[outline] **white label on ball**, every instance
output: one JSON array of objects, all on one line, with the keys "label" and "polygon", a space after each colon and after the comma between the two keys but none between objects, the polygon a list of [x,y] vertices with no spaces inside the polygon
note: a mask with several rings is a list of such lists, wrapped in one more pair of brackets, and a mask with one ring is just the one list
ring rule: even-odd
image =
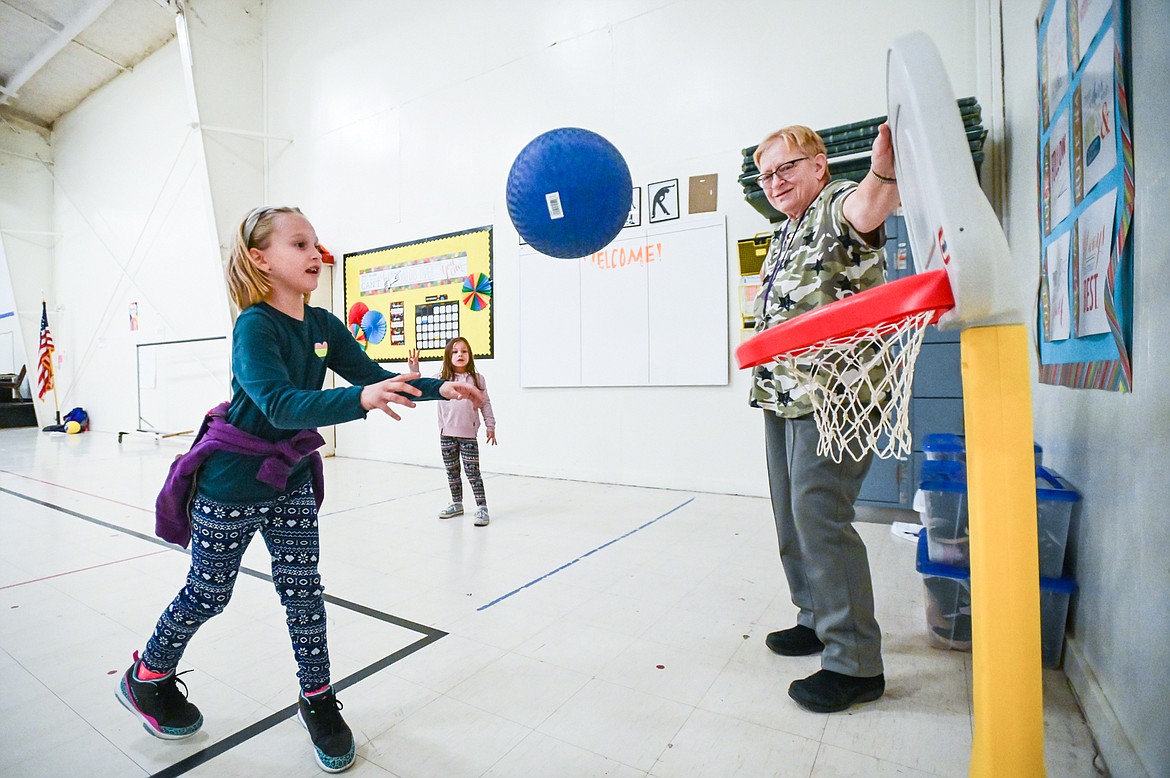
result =
[{"label": "white label on ball", "polygon": [[546,193],[546,203],[548,208],[550,219],[558,219],[563,218],[564,214],[560,198],[559,192]]}]

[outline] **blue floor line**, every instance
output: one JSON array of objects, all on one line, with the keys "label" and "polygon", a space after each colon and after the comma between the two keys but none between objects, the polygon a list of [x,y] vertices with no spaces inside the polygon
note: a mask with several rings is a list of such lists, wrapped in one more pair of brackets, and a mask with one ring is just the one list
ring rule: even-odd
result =
[{"label": "blue floor line", "polygon": [[546,579],[580,561],[649,526],[693,502],[696,498],[692,497],[679,505],[634,529],[587,552],[567,563],[478,608],[477,612],[482,611]]}]

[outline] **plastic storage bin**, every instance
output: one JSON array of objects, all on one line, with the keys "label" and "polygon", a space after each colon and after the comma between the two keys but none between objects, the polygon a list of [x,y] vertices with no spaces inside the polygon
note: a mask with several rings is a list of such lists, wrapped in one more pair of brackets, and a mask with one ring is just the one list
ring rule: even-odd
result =
[{"label": "plastic storage bin", "polygon": [[[959,461],[924,461],[920,485],[923,495],[922,522],[927,531],[929,557],[931,562],[970,567],[967,489],[964,466]],[[1039,565],[1041,576],[1059,578],[1062,572],[1072,508],[1081,496],[1054,472],[1042,467],[1036,469]]]},{"label": "plastic storage bin", "polygon": [[1041,577],[1058,578],[1062,575],[1069,527],[1073,505],[1080,500],[1081,495],[1053,471],[1040,467],[1037,471],[1038,542],[1040,573]]},{"label": "plastic storage bin", "polygon": [[[924,437],[922,449],[928,461],[936,460],[965,461],[965,438],[961,435],[950,433],[934,433]],[[1040,468],[1043,464],[1043,449],[1039,444],[1034,442],[1034,465]]]},{"label": "plastic storage bin", "polygon": [[923,496],[922,522],[927,531],[929,557],[932,562],[961,566],[970,566],[967,489],[964,465],[960,460],[926,460],[922,465],[920,486]]},{"label": "plastic storage bin", "polygon": [[949,461],[965,461],[965,443],[963,437],[957,434],[941,433],[925,435],[922,448],[928,461],[944,460]]},{"label": "plastic storage bin", "polygon": [[[920,533],[916,568],[923,578],[925,615],[928,635],[932,645],[945,649],[968,651],[972,648],[972,622],[969,569],[930,562],[928,558],[926,532]],[[1055,669],[1060,666],[1069,601],[1077,586],[1072,579],[1040,577],[1040,621],[1042,666]]]}]

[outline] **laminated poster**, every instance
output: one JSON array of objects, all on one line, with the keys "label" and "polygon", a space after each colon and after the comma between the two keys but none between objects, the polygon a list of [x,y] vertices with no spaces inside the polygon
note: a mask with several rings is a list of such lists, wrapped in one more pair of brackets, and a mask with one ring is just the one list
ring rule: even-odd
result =
[{"label": "laminated poster", "polygon": [[1082,214],[1076,225],[1077,238],[1074,247],[1074,286],[1077,291],[1076,328],[1077,337],[1111,332],[1105,308],[1106,279],[1114,243],[1113,234],[1117,190],[1110,190],[1089,206]]},{"label": "laminated poster", "polygon": [[1065,232],[1048,246],[1045,252],[1045,265],[1043,299],[1044,331],[1045,339],[1049,341],[1066,340],[1070,335],[1069,262],[1070,232]]},{"label": "laminated poster", "polygon": [[1045,126],[1050,122],[1067,89],[1069,82],[1067,28],[1067,7],[1062,3],[1057,3],[1053,10],[1051,20],[1047,28],[1044,44],[1042,87],[1043,118]]},{"label": "laminated poster", "polygon": [[1069,125],[1067,110],[1056,120],[1045,148],[1044,164],[1044,177],[1045,233],[1050,232],[1070,214],[1072,203],[1072,184],[1070,160]]},{"label": "laminated poster", "polygon": [[[1076,15],[1073,21],[1076,30],[1077,52],[1076,62],[1078,66],[1098,32],[1106,16],[1111,9],[1113,0],[1074,0]],[[1056,6],[1064,6],[1059,1]],[[1063,18],[1063,8],[1060,14]]]},{"label": "laminated poster", "polygon": [[1079,191],[1086,196],[1102,178],[1117,166],[1117,145],[1114,90],[1115,78],[1115,66],[1114,33],[1109,29],[1084,71],[1077,92],[1080,120],[1080,163],[1083,185]]}]

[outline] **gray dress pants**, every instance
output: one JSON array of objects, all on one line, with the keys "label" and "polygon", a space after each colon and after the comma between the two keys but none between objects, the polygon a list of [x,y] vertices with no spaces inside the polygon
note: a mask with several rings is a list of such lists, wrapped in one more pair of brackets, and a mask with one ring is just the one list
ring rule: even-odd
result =
[{"label": "gray dress pants", "polygon": [[872,453],[857,463],[847,456],[839,463],[815,453],[819,434],[812,415],[787,420],[764,410],[766,447],[771,496],[781,559],[794,605],[799,609],[797,623],[814,629],[825,646],[822,658],[822,668],[854,677],[870,677],[883,673],[880,628],[875,618],[872,584],[865,545],[852,525],[855,514],[854,503],[872,461]]}]

